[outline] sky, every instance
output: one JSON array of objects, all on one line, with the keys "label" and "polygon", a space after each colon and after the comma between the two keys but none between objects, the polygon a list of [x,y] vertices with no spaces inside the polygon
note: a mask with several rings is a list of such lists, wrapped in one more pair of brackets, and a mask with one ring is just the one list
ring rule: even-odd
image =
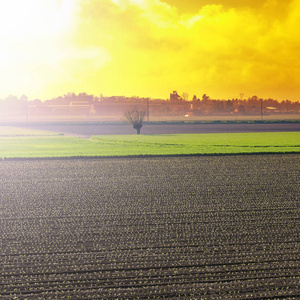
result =
[{"label": "sky", "polygon": [[12,0],[0,2],[0,99],[10,95],[26,95],[31,100],[37,99],[45,100],[72,92],[109,96],[136,96],[167,99],[172,91],[176,90],[179,94],[188,93],[190,99],[195,95],[200,98],[204,93],[215,99],[226,99],[239,98],[242,93],[244,98],[255,96],[272,99],[300,101],[300,0],[277,1],[273,0],[111,0]]}]

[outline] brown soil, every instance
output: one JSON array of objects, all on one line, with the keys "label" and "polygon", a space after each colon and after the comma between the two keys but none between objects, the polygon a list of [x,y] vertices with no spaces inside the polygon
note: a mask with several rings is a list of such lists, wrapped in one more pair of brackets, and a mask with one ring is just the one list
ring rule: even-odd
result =
[{"label": "brown soil", "polygon": [[[205,133],[227,133],[250,132],[281,132],[300,131],[300,123],[287,123],[279,124],[273,124],[182,124],[150,125],[144,125],[141,130],[141,134],[182,134]],[[37,124],[25,126],[29,128],[52,131],[62,133],[65,135],[69,135],[88,138],[94,135],[126,135],[135,134],[136,130],[130,125],[125,124],[115,125],[100,125],[90,124],[86,125],[74,124]]]}]

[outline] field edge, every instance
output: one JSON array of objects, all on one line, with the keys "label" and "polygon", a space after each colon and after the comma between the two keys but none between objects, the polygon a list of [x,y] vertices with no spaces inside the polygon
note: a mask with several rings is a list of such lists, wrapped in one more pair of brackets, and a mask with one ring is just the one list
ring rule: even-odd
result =
[{"label": "field edge", "polygon": [[86,155],[78,156],[54,156],[48,157],[50,156],[44,157],[0,157],[0,161],[28,161],[33,160],[31,161],[40,160],[61,160],[84,159],[121,159],[140,158],[163,157],[189,157],[222,156],[244,156],[267,155],[287,155],[300,154],[300,151],[289,151],[287,152],[252,152],[230,153],[206,153],[184,154],[156,154],[134,155],[110,155],[84,156]]}]

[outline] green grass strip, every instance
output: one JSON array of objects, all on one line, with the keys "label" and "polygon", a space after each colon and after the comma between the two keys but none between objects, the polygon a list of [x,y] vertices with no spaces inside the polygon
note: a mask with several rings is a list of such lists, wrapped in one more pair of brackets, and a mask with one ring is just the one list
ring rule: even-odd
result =
[{"label": "green grass strip", "polygon": [[239,154],[268,153],[300,153],[300,132],[280,132],[278,133],[238,133],[196,134],[147,135],[109,135],[95,136],[90,139],[84,139],[73,137],[58,136],[36,137],[32,136],[28,137],[0,137],[0,158],[37,158],[60,157],[97,156],[125,156],[148,155],[185,155]]}]

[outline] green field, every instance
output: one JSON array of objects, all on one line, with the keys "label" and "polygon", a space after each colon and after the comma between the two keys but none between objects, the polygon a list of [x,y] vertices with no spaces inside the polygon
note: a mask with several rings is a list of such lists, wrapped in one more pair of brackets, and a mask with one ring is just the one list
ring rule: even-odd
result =
[{"label": "green field", "polygon": [[0,126],[0,158],[25,158],[58,157],[99,156],[124,156],[147,155],[172,155],[223,154],[278,153],[300,153],[300,132],[228,133],[202,134],[183,134],[161,135],[110,135],[94,136],[90,139],[85,139],[74,137],[67,137],[55,133],[35,130],[29,130],[6,127],[4,131]]}]

